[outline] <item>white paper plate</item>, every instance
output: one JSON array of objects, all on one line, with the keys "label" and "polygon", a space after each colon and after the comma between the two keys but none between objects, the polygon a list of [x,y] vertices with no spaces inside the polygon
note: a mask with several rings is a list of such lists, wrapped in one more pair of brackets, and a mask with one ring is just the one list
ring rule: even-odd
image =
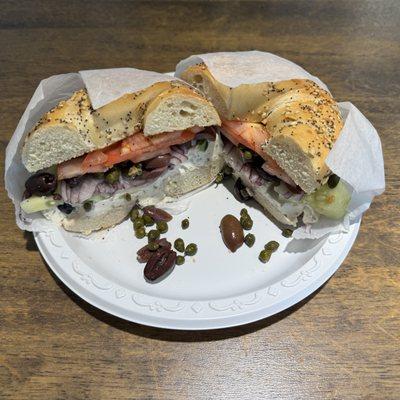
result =
[{"label": "white paper plate", "polygon": [[[229,190],[224,185],[214,186],[193,196],[190,201],[190,208],[184,213],[174,217],[166,237],[171,241],[180,236],[187,242],[197,242],[199,250],[196,256],[188,259],[184,265],[178,266],[162,283],[150,284],[143,279],[143,265],[136,262],[136,251],[146,243],[134,237],[131,221],[127,221],[107,233],[97,234],[95,239],[85,239],[58,229],[48,233],[36,233],[35,237],[38,247],[51,269],[72,291],[91,304],[107,312],[128,320],[156,327],[197,330],[228,327],[247,323],[267,317],[283,310],[299,302],[318,288],[335,272],[347,255],[357,235],[359,224],[352,225],[348,233],[332,235],[321,241],[299,241],[283,238],[280,229],[257,208],[248,207],[254,222],[253,232],[256,237],[256,243],[251,249],[244,246],[235,253],[230,253],[223,243],[219,231],[219,221],[227,213],[238,215],[243,205],[237,202]],[[270,240],[277,240],[281,246],[266,265],[258,261],[258,255],[264,244]],[[181,230],[180,223],[185,216],[190,218],[190,229]]]}]

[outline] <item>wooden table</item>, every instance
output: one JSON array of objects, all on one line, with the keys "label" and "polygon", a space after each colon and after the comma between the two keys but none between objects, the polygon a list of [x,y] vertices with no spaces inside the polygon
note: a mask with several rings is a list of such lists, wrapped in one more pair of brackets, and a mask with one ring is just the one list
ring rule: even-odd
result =
[{"label": "wooden table", "polygon": [[130,66],[161,71],[173,70],[177,61],[193,53],[227,50],[261,49],[292,59],[326,82],[338,100],[349,100],[359,107],[380,132],[385,154],[387,185],[385,194],[377,198],[365,216],[356,244],[338,272],[324,287],[298,305],[271,318],[246,326],[219,331],[189,332],[159,330],[126,322],[95,309],[70,292],[49,272],[30,234],[19,231],[15,225],[13,206],[2,189],[0,196],[2,214],[0,236],[0,399],[320,399],[398,399],[400,395],[400,237],[399,233],[400,127],[400,9],[398,1],[334,1],[208,2],[36,1],[0,1],[0,45],[1,163],[3,169],[5,147],[32,93],[40,80],[54,74],[86,69]]}]

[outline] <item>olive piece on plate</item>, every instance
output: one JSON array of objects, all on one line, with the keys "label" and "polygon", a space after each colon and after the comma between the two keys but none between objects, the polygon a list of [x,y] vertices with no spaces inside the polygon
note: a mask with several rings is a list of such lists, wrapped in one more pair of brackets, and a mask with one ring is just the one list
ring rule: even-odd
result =
[{"label": "olive piece on plate", "polygon": [[43,172],[41,173],[37,173],[28,178],[25,183],[25,187],[28,193],[31,195],[47,196],[53,194],[57,187],[57,180],[54,174]]},{"label": "olive piece on plate", "polygon": [[240,247],[241,247],[244,241],[244,236],[243,229],[240,223],[237,218],[232,215],[228,214],[223,217],[220,224],[220,229],[223,240],[227,248],[234,252]]}]

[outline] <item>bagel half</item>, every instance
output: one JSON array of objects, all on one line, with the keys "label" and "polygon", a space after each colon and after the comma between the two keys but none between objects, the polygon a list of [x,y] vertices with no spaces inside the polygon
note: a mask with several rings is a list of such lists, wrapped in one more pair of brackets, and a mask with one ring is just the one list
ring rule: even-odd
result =
[{"label": "bagel half", "polygon": [[137,132],[142,131],[148,136],[176,130],[183,130],[195,126],[203,126],[220,125],[220,119],[214,107],[201,95],[178,81],[157,83],[140,92],[125,95],[118,99],[96,110],[92,108],[90,100],[85,89],[77,91],[68,99],[60,103],[42,117],[31,132],[26,137],[22,152],[22,161],[29,172],[35,172],[40,170],[80,156],[86,153],[106,147]]},{"label": "bagel half", "polygon": [[309,79],[293,79],[276,83],[269,82],[254,84],[246,84],[231,88],[217,81],[204,63],[189,66],[179,77],[197,88],[215,105],[222,119],[261,123],[265,128],[267,133],[263,149],[265,153],[274,159],[277,163],[304,192],[309,193],[322,185],[326,180],[330,172],[325,162],[330,150],[337,139],[343,126],[343,122],[337,104],[331,94]]}]

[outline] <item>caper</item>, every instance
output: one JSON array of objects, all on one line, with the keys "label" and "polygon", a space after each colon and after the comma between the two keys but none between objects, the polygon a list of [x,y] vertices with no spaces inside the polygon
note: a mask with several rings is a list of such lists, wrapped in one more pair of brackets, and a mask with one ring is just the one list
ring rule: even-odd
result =
[{"label": "caper", "polygon": [[197,245],[193,243],[191,243],[187,245],[185,249],[185,255],[192,256],[196,254],[197,252]]},{"label": "caper", "polygon": [[223,172],[219,172],[221,173],[218,173],[215,179],[215,183],[219,184],[220,183],[223,181],[224,177],[224,176]]},{"label": "caper", "polygon": [[143,217],[138,217],[134,220],[133,225],[135,230],[139,228],[144,227],[144,221]]},{"label": "caper", "polygon": [[245,230],[250,230],[253,226],[253,221],[248,215],[246,216],[242,216],[240,219],[240,223]]},{"label": "caper", "polygon": [[245,217],[249,215],[247,209],[243,208],[242,208],[240,212],[240,216],[243,217]]},{"label": "caper", "polygon": [[153,241],[149,243],[148,243],[147,247],[150,251],[154,251],[158,249],[160,247],[159,243],[158,243],[154,241]]},{"label": "caper", "polygon": [[131,195],[128,193],[126,193],[125,196],[125,200],[127,201],[131,201]]},{"label": "caper", "polygon": [[182,252],[186,251],[185,250],[185,247],[183,239],[179,238],[174,241],[174,247],[177,251]]},{"label": "caper", "polygon": [[182,220],[181,225],[182,229],[187,229],[189,226],[189,221],[186,217],[186,219]]},{"label": "caper", "polygon": [[244,242],[248,247],[252,247],[254,245],[255,241],[255,236],[253,234],[249,233],[245,236],[244,241]]},{"label": "caper", "polygon": [[141,239],[145,237],[146,236],[146,232],[144,227],[142,227],[144,226],[140,227],[136,229],[135,230],[135,236],[139,239]]},{"label": "caper", "polygon": [[181,265],[185,263],[185,257],[181,255],[178,255],[176,258],[176,262],[175,260],[176,265]]},{"label": "caper", "polygon": [[282,232],[282,235],[287,238],[291,237],[293,233],[293,230],[286,228],[288,229],[284,229]]},{"label": "caper", "polygon": [[148,215],[144,215],[143,217],[144,225],[146,226],[150,226],[154,225],[155,222],[154,222],[153,218]]},{"label": "caper", "polygon": [[139,217],[140,213],[139,215],[139,209],[135,208],[133,208],[130,213],[130,218],[133,222],[135,220]]},{"label": "caper", "polygon": [[233,170],[229,165],[225,165],[223,171],[223,172],[225,176],[229,176],[232,175],[233,171]]},{"label": "caper", "polygon": [[136,164],[129,168],[128,172],[128,176],[138,176],[142,174],[142,169],[141,164]]},{"label": "caper", "polygon": [[93,202],[91,201],[87,201],[85,202],[84,202],[83,206],[85,211],[87,212],[91,210],[92,208]]},{"label": "caper", "polygon": [[157,230],[150,230],[148,233],[148,240],[149,242],[154,241],[158,239],[159,239],[160,235],[160,232]]},{"label": "caper", "polygon": [[271,252],[266,250],[262,250],[259,255],[259,260],[264,263],[268,262],[271,256]]},{"label": "caper", "polygon": [[244,158],[247,160],[251,160],[252,158],[252,153],[250,151],[246,150],[243,153]]},{"label": "caper", "polygon": [[340,177],[334,174],[332,174],[329,176],[328,183],[327,181],[329,188],[334,189],[338,184],[340,180]]},{"label": "caper", "polygon": [[157,229],[161,234],[162,232],[162,234],[167,232],[168,230],[168,224],[164,221],[158,221],[156,224]]},{"label": "caper", "polygon": [[208,146],[208,141],[206,139],[202,139],[197,142],[197,147],[199,151],[205,152],[207,150]]},{"label": "caper", "polygon": [[115,166],[105,173],[105,179],[107,183],[112,184],[116,183],[119,179],[120,175],[120,171]]},{"label": "caper", "polygon": [[269,241],[264,247],[264,249],[271,252],[275,252],[279,247],[279,243],[276,241]]}]

